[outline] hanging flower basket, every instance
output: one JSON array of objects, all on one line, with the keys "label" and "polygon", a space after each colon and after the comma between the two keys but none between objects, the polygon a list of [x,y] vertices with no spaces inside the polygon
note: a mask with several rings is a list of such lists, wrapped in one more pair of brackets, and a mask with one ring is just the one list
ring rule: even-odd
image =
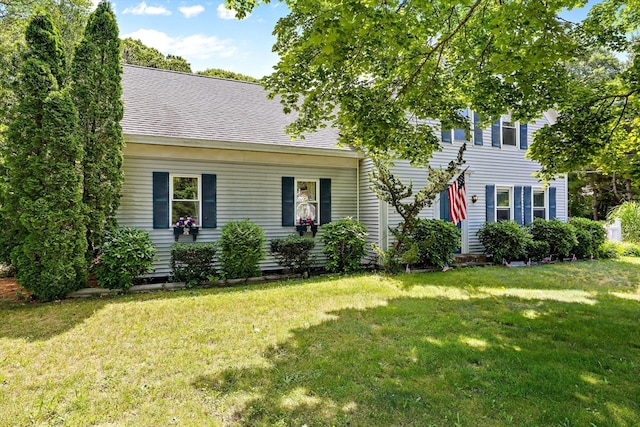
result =
[{"label": "hanging flower basket", "polygon": [[196,224],[195,220],[189,217],[185,218],[187,219],[181,218],[174,224],[173,231],[175,241],[178,241],[180,236],[186,235],[187,236],[191,236],[193,241],[196,241],[197,235],[199,231],[199,228]]}]

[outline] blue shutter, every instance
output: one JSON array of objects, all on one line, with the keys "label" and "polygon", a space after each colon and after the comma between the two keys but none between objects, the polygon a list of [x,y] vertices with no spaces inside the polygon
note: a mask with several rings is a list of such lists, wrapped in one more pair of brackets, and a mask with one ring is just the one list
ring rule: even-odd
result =
[{"label": "blue shutter", "polygon": [[532,220],[532,186],[525,186],[523,195],[524,201],[524,224],[527,225],[531,224]]},{"label": "blue shutter", "polygon": [[548,189],[549,205],[549,219],[555,219],[557,215],[556,212],[556,188],[554,187],[549,187]]},{"label": "blue shutter", "polygon": [[156,229],[169,228],[170,224],[169,213],[169,172],[153,172],[152,185],[153,228]]},{"label": "blue shutter", "polygon": [[203,200],[202,205],[202,219],[201,223],[203,228],[217,228],[217,178],[215,174],[202,174],[202,196]]},{"label": "blue shutter", "polygon": [[522,190],[522,186],[514,186],[514,221],[520,225],[524,224],[523,223],[523,217]]},{"label": "blue shutter", "polygon": [[440,219],[441,219],[447,222],[451,221],[450,216],[450,212],[448,192],[446,189],[440,193]]},{"label": "blue shutter", "polygon": [[485,196],[486,202],[486,222],[495,222],[495,185],[486,185],[486,192]]},{"label": "blue shutter", "polygon": [[525,122],[524,124],[520,124],[520,148],[524,150],[528,149],[528,126]]},{"label": "blue shutter", "polygon": [[473,114],[474,116],[474,145],[483,145],[483,129],[478,126],[478,124],[481,120],[480,115],[474,112]]},{"label": "blue shutter", "polygon": [[500,131],[501,123],[500,119],[497,119],[492,125],[492,146],[496,147],[500,147],[501,146],[500,135]]},{"label": "blue shutter", "polygon": [[282,226],[294,226],[295,220],[294,218],[295,214],[294,200],[295,196],[294,181],[294,177],[282,177],[282,207],[281,211],[282,219]]},{"label": "blue shutter", "polygon": [[451,130],[449,129],[442,129],[441,132],[441,138],[442,142],[446,142],[451,143],[452,141]]},{"label": "blue shutter", "polygon": [[321,178],[320,181],[320,226],[331,222],[331,179],[325,179]]}]

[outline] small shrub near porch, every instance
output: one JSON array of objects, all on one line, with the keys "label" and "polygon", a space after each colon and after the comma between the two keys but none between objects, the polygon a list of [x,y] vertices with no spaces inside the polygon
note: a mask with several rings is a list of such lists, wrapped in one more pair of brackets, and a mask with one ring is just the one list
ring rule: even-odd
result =
[{"label": "small shrub near porch", "polygon": [[366,228],[358,221],[351,218],[345,218],[338,221],[332,222],[323,226],[322,240],[324,244],[323,251],[327,256],[327,262],[325,267],[328,271],[333,272],[346,273],[358,271],[360,268],[360,261],[365,256],[367,243],[366,238]]},{"label": "small shrub near porch", "polygon": [[219,243],[220,253],[220,259],[222,267],[222,274],[225,279],[247,278],[261,275],[259,263],[265,256],[264,246],[265,238],[265,231],[259,226],[247,219],[242,221],[233,221],[229,222],[222,227]]}]

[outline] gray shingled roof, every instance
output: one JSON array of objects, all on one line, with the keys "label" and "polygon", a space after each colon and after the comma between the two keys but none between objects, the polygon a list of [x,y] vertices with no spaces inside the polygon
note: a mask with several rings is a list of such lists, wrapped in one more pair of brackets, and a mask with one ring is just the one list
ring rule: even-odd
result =
[{"label": "gray shingled roof", "polygon": [[184,138],[210,141],[237,142],[337,150],[337,129],[327,128],[306,136],[305,140],[292,140],[283,130],[294,118],[283,113],[281,104],[276,100],[269,100],[263,87],[258,84],[135,66],[125,65],[122,82],[125,110],[122,125],[124,134]]}]

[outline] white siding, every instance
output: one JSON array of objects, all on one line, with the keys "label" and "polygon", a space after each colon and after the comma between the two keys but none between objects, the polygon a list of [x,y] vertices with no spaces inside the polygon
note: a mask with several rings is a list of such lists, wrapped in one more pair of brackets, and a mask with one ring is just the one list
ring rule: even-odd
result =
[{"label": "white siding", "polygon": [[[248,219],[265,229],[267,243],[265,247],[268,255],[268,243],[270,239],[285,236],[295,231],[294,227],[281,227],[281,177],[288,176],[303,178],[330,178],[332,195],[332,220],[349,216],[356,217],[357,172],[355,167],[317,167],[309,164],[310,160],[300,155],[300,166],[278,165],[276,155],[271,154],[266,164],[251,164],[205,160],[172,159],[160,157],[149,157],[125,156],[124,166],[125,178],[122,201],[118,216],[120,225],[137,227],[149,231],[159,253],[153,276],[164,276],[169,274],[169,249],[174,240],[172,229],[152,229],[152,172],[157,171],[178,174],[199,175],[205,173],[217,175],[217,229],[201,229],[196,241],[210,242],[219,240],[221,227],[230,221]],[[280,268],[269,254],[260,266],[265,270]],[[320,228],[315,252],[320,263],[325,259],[321,251]]]},{"label": "white siding", "polygon": [[382,245],[381,240],[385,234],[383,228],[385,224],[381,224],[380,209],[380,202],[373,191],[370,189],[371,183],[369,179],[369,174],[372,168],[372,163],[370,159],[363,159],[360,164],[360,204],[359,219],[362,224],[366,227],[367,231],[368,253],[363,262],[366,263],[374,262],[377,258],[371,248],[372,244]]},{"label": "white siding", "polygon": [[[525,159],[525,150],[513,146],[493,147],[491,143],[491,128],[483,131],[483,146],[475,145],[469,140],[464,156],[466,162],[462,169],[469,167],[466,176],[468,213],[466,223],[463,227],[465,243],[464,247],[471,253],[480,253],[484,250],[475,234],[484,223],[486,215],[485,204],[485,186],[489,184],[500,186],[512,186],[516,185],[538,187],[543,186],[532,175],[540,168],[538,163]],[[412,181],[416,190],[426,185],[426,170],[412,167],[406,161],[398,161],[392,171],[406,183]],[[566,222],[568,218],[567,199],[568,201],[566,177],[550,183],[557,191],[556,198],[557,204],[556,217]],[[462,142],[442,143],[443,151],[435,153],[431,164],[435,167],[446,165],[455,158]],[[439,198],[436,198],[434,205],[426,208],[419,215],[423,218],[439,218]],[[546,119],[540,119],[528,125],[528,141],[530,146],[533,139],[533,133],[547,123]],[[393,208],[389,208],[389,226],[394,227],[402,220]],[[475,204],[470,202],[472,195],[478,195],[478,200]],[[367,191],[368,186],[362,185],[363,192]],[[362,195],[361,200],[369,196]]]}]

